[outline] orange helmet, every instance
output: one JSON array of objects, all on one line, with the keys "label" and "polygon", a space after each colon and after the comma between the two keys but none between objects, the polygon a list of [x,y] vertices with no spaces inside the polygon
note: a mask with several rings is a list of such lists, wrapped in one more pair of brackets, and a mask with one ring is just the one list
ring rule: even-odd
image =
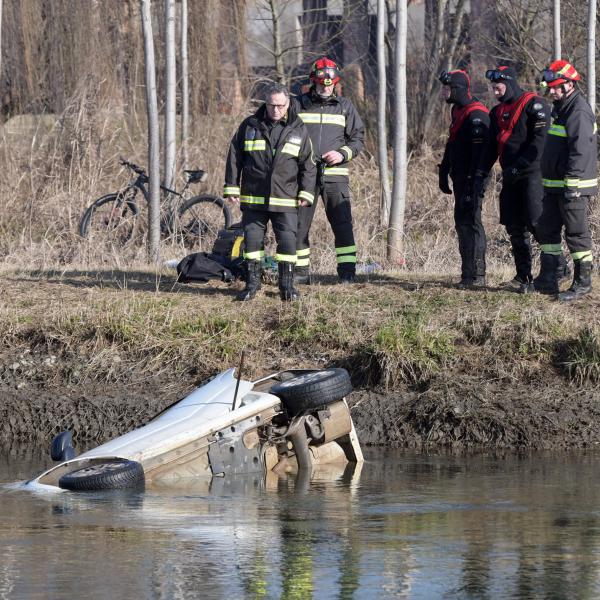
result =
[{"label": "orange helmet", "polygon": [[311,82],[328,86],[337,84],[340,80],[340,69],[336,63],[326,57],[324,57],[315,61],[311,67],[310,76]]},{"label": "orange helmet", "polygon": [[573,65],[564,60],[557,60],[549,64],[551,65],[542,71],[542,79],[540,85],[543,87],[555,87],[564,83],[567,81],[579,81],[581,78],[579,74]]}]

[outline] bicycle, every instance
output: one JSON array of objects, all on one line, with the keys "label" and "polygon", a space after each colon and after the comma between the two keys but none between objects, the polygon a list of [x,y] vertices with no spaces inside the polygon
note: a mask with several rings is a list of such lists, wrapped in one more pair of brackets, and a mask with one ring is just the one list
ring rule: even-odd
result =
[{"label": "bicycle", "polygon": [[[221,198],[207,194],[186,198],[186,193],[190,185],[206,181],[207,173],[202,170],[185,170],[187,176],[184,188],[179,192],[161,185],[161,190],[167,194],[161,201],[160,231],[162,237],[172,237],[175,241],[180,242],[189,250],[210,252],[219,230],[231,226],[231,211]],[[118,192],[107,194],[97,199],[86,209],[79,223],[79,233],[81,237],[100,242],[108,242],[122,246],[128,243],[139,233],[143,233],[143,227],[148,223],[135,199],[140,191],[148,207],[149,202],[148,177],[144,169],[122,158],[120,164],[132,171],[133,175],[128,184]]]}]

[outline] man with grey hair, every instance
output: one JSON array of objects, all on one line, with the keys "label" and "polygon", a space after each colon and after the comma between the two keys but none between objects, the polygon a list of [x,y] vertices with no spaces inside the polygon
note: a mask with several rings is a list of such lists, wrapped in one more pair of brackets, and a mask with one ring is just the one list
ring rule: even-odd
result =
[{"label": "man with grey hair", "polygon": [[298,223],[298,207],[312,205],[316,183],[316,168],[312,155],[312,148],[307,129],[290,104],[289,92],[285,86],[274,83],[268,85],[265,91],[265,103],[259,107],[255,114],[245,119],[239,127],[231,142],[226,164],[224,196],[241,205],[245,247],[244,256],[246,267],[246,287],[236,298],[244,302],[253,299],[260,288],[260,279],[264,249],[264,240],[267,224],[271,221],[277,242],[276,259],[278,263],[280,296],[283,301],[297,300],[299,293],[293,286],[294,268],[296,261],[296,238]]}]

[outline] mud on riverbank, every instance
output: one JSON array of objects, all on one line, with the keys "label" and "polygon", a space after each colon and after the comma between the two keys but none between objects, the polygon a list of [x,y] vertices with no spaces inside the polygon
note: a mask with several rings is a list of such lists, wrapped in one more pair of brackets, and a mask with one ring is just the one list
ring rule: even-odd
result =
[{"label": "mud on riverbank", "polygon": [[412,447],[565,448],[594,447],[600,443],[600,338],[597,320],[599,298],[595,295],[574,306],[565,307],[540,296],[523,297],[493,289],[484,293],[456,291],[440,280],[423,281],[386,277],[365,281],[349,289],[325,283],[304,289],[303,302],[284,306],[270,287],[249,306],[231,302],[234,291],[226,286],[179,286],[171,278],[148,273],[51,273],[13,274],[0,278],[0,331],[0,443],[27,442],[45,445],[58,430],[71,429],[79,446],[103,441],[143,424],[212,374],[237,364],[241,348],[246,350],[245,377],[252,378],[285,368],[347,367],[357,390],[349,398],[362,443]]}]

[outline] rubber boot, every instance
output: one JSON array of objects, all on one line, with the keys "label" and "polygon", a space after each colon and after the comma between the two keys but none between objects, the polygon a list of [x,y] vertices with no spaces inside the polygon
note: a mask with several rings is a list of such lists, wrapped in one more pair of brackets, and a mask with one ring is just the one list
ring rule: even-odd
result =
[{"label": "rubber boot", "polygon": [[249,301],[254,298],[261,287],[261,274],[262,268],[261,261],[257,260],[247,260],[245,265],[246,277],[246,287],[236,296],[236,300],[241,301]]},{"label": "rubber boot", "polygon": [[553,295],[559,294],[558,276],[560,260],[560,256],[542,252],[540,260],[540,271],[538,275],[534,280],[534,287],[536,291],[542,294]]},{"label": "rubber boot", "polygon": [[305,266],[297,267],[296,265],[294,272],[294,281],[296,285],[311,285],[311,281],[310,266]]},{"label": "rubber boot", "polygon": [[354,263],[346,263],[338,265],[337,269],[338,275],[338,282],[341,284],[350,284],[355,283],[356,279],[356,269]]},{"label": "rubber boot", "polygon": [[562,280],[567,279],[571,276],[571,271],[564,255],[561,253],[558,258],[557,272],[556,275],[557,281],[559,284]]},{"label": "rubber boot", "polygon": [[278,262],[279,283],[280,297],[282,301],[292,301],[297,300],[300,296],[298,290],[294,288],[294,264],[290,262]]},{"label": "rubber boot", "polygon": [[591,277],[592,265],[592,261],[584,261],[578,260],[574,262],[574,278],[570,288],[566,291],[559,294],[558,299],[565,302],[576,300],[590,293],[592,289]]}]

